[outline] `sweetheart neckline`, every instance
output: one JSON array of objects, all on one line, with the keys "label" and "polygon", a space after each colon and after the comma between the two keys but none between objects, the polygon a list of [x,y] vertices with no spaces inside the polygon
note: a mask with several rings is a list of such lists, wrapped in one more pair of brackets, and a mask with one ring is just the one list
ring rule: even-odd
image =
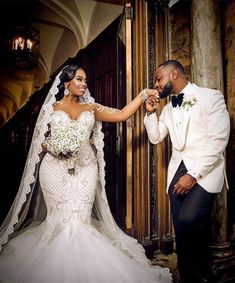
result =
[{"label": "sweetheart neckline", "polygon": [[70,113],[68,113],[65,111],[61,109],[57,110],[53,110],[53,112],[61,112],[65,114],[71,121],[79,121],[80,120],[83,113],[87,112],[91,112],[92,111],[86,110],[81,112],[79,116],[75,119],[71,118],[69,114]]}]

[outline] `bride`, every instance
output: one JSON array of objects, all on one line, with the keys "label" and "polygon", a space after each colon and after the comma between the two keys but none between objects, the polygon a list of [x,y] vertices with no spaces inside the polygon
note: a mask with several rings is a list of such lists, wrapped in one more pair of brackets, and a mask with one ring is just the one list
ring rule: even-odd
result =
[{"label": "bride", "polygon": [[154,95],[153,91],[142,91],[137,97],[121,110],[106,107],[94,102],[87,88],[86,75],[83,69],[73,64],[63,68],[56,78],[39,113],[19,190],[14,202],[0,230],[0,247],[2,251],[0,255],[0,283],[93,283],[97,282],[108,283],[141,283],[172,282],[171,275],[168,269],[152,266],[146,257],[142,246],[133,238],[125,234],[116,224],[111,214],[105,191],[105,177],[103,151],[103,135],[100,121],[117,122],[126,120],[135,113],[145,99],[149,96]]}]

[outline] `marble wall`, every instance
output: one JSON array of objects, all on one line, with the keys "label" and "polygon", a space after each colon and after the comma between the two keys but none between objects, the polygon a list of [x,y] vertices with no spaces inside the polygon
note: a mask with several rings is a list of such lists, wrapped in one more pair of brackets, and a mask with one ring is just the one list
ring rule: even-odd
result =
[{"label": "marble wall", "polygon": [[169,12],[169,25],[168,29],[169,35],[169,45],[170,59],[179,60],[184,66],[190,79],[191,77],[191,5],[189,1],[187,2],[180,2],[171,8]]},{"label": "marble wall", "polygon": [[229,112],[230,116],[231,126],[231,130],[229,144],[227,154],[227,172],[230,189],[228,193],[229,222],[230,223],[229,228],[230,237],[233,243],[235,243],[235,184],[235,125],[235,1],[226,1],[222,8],[223,13],[222,16],[222,29],[224,57],[223,56],[225,79],[225,94]]}]

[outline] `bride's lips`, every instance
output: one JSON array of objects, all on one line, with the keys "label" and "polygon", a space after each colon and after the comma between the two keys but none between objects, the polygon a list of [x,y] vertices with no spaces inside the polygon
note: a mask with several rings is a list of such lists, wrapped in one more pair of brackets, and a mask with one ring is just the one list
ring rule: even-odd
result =
[{"label": "bride's lips", "polygon": [[80,88],[79,90],[84,93],[86,90],[86,88]]}]

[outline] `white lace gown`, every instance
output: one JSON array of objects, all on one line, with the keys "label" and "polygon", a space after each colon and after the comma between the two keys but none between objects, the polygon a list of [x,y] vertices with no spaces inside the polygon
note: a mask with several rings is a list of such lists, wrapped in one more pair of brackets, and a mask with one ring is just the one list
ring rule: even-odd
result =
[{"label": "white lace gown", "polygon": [[[143,265],[117,248],[103,235],[96,229],[91,220],[91,214],[96,192],[98,177],[98,167],[95,155],[88,140],[75,164],[75,175],[68,174],[68,165],[63,161],[58,159],[47,153],[44,157],[40,167],[39,176],[41,185],[47,208],[47,215],[45,221],[40,225],[30,228],[8,242],[0,256],[0,283],[99,283],[154,283],[158,282],[165,283],[172,282],[171,275],[168,270],[157,266]],[[54,111],[52,117],[51,126],[74,122],[64,111]],[[83,112],[76,123],[82,123],[88,127],[91,133],[95,121],[93,112]]]}]

